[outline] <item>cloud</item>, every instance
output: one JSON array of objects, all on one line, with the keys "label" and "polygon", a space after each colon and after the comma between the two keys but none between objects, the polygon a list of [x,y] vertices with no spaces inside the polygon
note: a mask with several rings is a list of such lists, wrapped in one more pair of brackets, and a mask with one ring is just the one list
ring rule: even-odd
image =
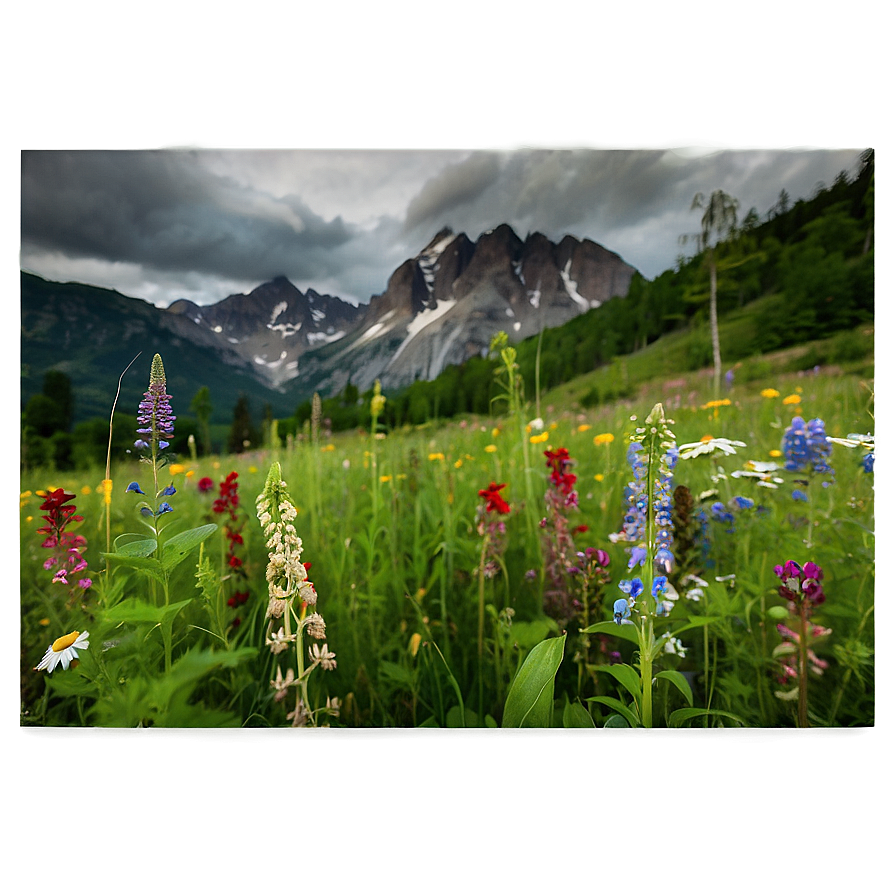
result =
[{"label": "cloud", "polygon": [[139,264],[174,272],[197,272],[258,281],[280,274],[312,277],[325,267],[328,253],[353,239],[353,232],[339,216],[327,222],[316,214],[296,194],[277,199],[268,194],[212,174],[196,164],[195,152],[29,152],[23,153],[22,188],[22,233],[23,255],[52,251],[110,262]]},{"label": "cloud", "polygon": [[428,181],[409,204],[405,220],[405,230],[409,232],[423,229],[432,230],[433,234],[442,226],[439,222],[450,212],[476,201],[484,193],[497,183],[501,172],[500,156],[494,153],[478,152],[458,163],[449,165]]}]

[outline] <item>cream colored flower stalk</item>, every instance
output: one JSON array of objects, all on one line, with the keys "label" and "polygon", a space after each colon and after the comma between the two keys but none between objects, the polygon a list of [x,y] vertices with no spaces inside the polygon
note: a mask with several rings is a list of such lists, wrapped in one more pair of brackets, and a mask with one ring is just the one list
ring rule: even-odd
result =
[{"label": "cream colored flower stalk", "polygon": [[[315,726],[317,713],[329,714],[327,708],[316,710],[309,705],[307,682],[312,671],[319,666],[325,670],[336,669],[335,655],[324,642],[322,647],[315,642],[308,650],[310,663],[306,668],[304,638],[305,633],[319,642],[326,637],[326,623],[317,609],[318,595],[301,560],[303,545],[294,525],[298,512],[282,478],[280,464],[276,462],[271,467],[262,492],[256,502],[257,515],[264,534],[269,557],[266,573],[269,595],[269,602],[266,614],[268,621],[265,642],[275,656],[291,648],[295,650],[295,673],[291,667],[284,678],[278,666],[276,679],[271,682],[277,700],[282,699],[292,685],[296,690],[296,707],[287,717],[295,727]],[[283,623],[274,634],[275,621]]]}]

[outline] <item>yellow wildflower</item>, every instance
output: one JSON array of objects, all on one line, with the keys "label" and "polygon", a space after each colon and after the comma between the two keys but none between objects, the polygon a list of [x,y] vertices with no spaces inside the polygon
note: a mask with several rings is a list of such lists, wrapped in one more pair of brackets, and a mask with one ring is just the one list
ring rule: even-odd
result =
[{"label": "yellow wildflower", "polygon": [[765,398],[773,399],[779,397],[780,394],[778,390],[771,388],[766,388],[761,391],[761,396]]},{"label": "yellow wildflower", "polygon": [[[501,429],[497,427],[494,427],[491,432],[492,438],[496,438],[500,435],[501,431]],[[528,432],[529,428],[527,425],[527,430]]]},{"label": "yellow wildflower", "polygon": [[83,486],[80,491],[82,495],[86,496],[91,494],[94,490],[89,486]]},{"label": "yellow wildflower", "polygon": [[615,439],[614,433],[609,432],[599,434],[594,437],[593,442],[595,446],[612,443]]},{"label": "yellow wildflower", "polygon": [[174,463],[169,466],[169,470],[172,475],[176,475],[185,471],[185,465],[178,463]]},{"label": "yellow wildflower", "polygon": [[587,431],[591,428],[591,424],[580,424],[577,428],[577,432],[581,433]]},{"label": "yellow wildflower", "polygon": [[598,482],[602,482],[604,479],[604,475],[600,473],[596,474],[595,473],[594,479]]},{"label": "yellow wildflower", "polygon": [[543,432],[537,435],[531,435],[529,438],[530,443],[537,444],[545,442],[549,437],[549,432]]},{"label": "yellow wildflower", "polygon": [[420,644],[422,640],[422,636],[418,633],[415,632],[410,639],[409,648],[412,656],[416,656],[419,649]]},{"label": "yellow wildflower", "polygon": [[428,459],[431,461],[444,461],[446,456],[441,452],[433,452],[428,455]]},{"label": "yellow wildflower", "polygon": [[488,453],[493,453],[497,451],[497,446],[493,444],[486,445],[484,450]]},{"label": "yellow wildflower", "polygon": [[731,405],[731,400],[726,398],[727,399],[715,400],[711,401],[701,406],[701,409],[708,409]]},{"label": "yellow wildflower", "polygon": [[102,487],[104,495],[104,504],[111,505],[112,499],[112,493],[113,481],[110,479],[104,479],[102,482]]},{"label": "yellow wildflower", "polygon": [[32,494],[31,490],[26,490],[20,494],[20,498],[23,499],[29,498]]},{"label": "yellow wildflower", "polygon": [[42,619],[38,621],[41,626],[48,626],[50,622],[51,621],[47,618],[42,618]]},{"label": "yellow wildflower", "polygon": [[777,449],[773,449],[769,451],[769,455],[776,458],[782,456],[782,452]]},{"label": "yellow wildflower", "polygon": [[30,516],[30,515],[26,517],[26,523],[31,523],[33,520],[33,516]]},{"label": "yellow wildflower", "polygon": [[185,476],[186,478],[190,478],[194,476],[195,475],[195,471],[193,470],[190,470],[186,471]]},{"label": "yellow wildflower", "polygon": [[258,468],[257,467],[253,465],[248,467],[248,471],[251,475],[258,472]]},{"label": "yellow wildflower", "polygon": [[391,481],[392,477],[391,475],[381,475],[378,480],[382,483],[386,483],[390,481]]},{"label": "yellow wildflower", "polygon": [[454,462],[454,466],[457,470],[458,469],[463,465],[463,458],[459,458]]},{"label": "yellow wildflower", "polygon": [[550,430],[556,430],[558,427],[558,423],[554,422],[552,422],[549,427]]},{"label": "yellow wildflower", "polygon": [[798,394],[791,394],[783,399],[783,405],[795,405],[801,403],[801,396]]}]

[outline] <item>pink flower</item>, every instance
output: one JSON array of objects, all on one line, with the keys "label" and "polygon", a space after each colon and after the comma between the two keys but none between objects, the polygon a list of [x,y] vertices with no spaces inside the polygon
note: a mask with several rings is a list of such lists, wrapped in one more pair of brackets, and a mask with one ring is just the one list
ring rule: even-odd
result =
[{"label": "pink flower", "polygon": [[86,591],[88,589],[92,586],[92,580],[89,578],[83,578],[85,579],[80,579],[78,583],[79,587]]}]

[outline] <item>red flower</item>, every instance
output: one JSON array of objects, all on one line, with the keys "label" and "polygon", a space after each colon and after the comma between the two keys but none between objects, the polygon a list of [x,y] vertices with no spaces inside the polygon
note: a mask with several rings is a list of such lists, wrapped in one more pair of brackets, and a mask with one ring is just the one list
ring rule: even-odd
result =
[{"label": "red flower", "polygon": [[211,478],[206,476],[199,479],[197,483],[197,487],[200,492],[204,493],[210,491],[214,488],[214,483]]},{"label": "red flower", "polygon": [[479,496],[486,499],[486,512],[496,511],[499,514],[506,514],[510,512],[510,506],[499,493],[501,489],[506,488],[506,483],[498,484],[491,482],[488,488],[478,491]]},{"label": "red flower", "polygon": [[239,558],[233,555],[229,559],[229,565],[234,568],[237,568],[241,566],[243,561]]}]

